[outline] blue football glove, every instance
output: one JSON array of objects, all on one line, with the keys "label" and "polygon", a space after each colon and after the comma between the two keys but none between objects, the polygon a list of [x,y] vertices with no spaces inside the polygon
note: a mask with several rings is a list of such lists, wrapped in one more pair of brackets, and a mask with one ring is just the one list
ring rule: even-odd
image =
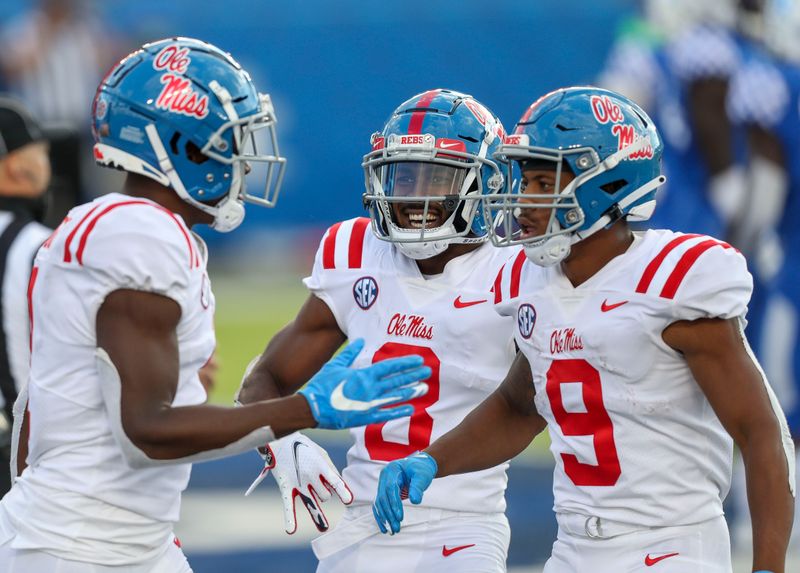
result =
[{"label": "blue football glove", "polygon": [[391,408],[381,407],[410,400],[426,394],[429,386],[420,382],[431,375],[431,369],[423,364],[423,358],[417,355],[411,355],[384,360],[361,369],[354,369],[350,366],[364,346],[363,338],[352,342],[338,355],[325,364],[298,393],[306,398],[319,428],[328,429],[338,429],[380,423],[402,417],[411,416],[414,407],[408,404]]},{"label": "blue football glove", "polygon": [[373,514],[381,532],[385,534],[390,530],[392,534],[400,532],[400,524],[404,516],[402,500],[407,497],[414,504],[421,503],[424,492],[431,484],[438,470],[438,466],[435,460],[428,454],[424,452],[419,452],[408,457],[390,462],[380,473],[376,498],[373,508]]}]

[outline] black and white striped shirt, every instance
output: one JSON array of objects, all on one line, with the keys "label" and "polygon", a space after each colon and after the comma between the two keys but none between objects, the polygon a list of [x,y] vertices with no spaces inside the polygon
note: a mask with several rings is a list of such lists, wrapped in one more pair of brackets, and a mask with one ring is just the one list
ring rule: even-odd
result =
[{"label": "black and white striped shirt", "polygon": [[52,231],[25,215],[0,210],[0,276],[0,317],[2,321],[0,332],[0,407],[6,407],[9,412],[17,392],[27,379],[30,359],[27,290],[34,257],[38,249]]}]

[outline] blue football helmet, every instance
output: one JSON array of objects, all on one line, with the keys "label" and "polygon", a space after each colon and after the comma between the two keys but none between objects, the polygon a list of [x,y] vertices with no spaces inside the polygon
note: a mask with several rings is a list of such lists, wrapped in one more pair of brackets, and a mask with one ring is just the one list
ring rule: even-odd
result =
[{"label": "blue football helmet", "polygon": [[[496,246],[524,245],[527,256],[536,264],[550,266],[561,261],[569,254],[571,245],[624,218],[633,221],[649,220],[655,207],[655,191],[666,179],[661,173],[662,140],[652,121],[637,104],[617,93],[593,87],[573,87],[552,91],[531,105],[516,125],[513,134],[508,135],[496,158],[506,164],[508,181],[518,180],[523,165],[555,171],[555,194],[526,194],[519,184],[512,185],[507,192],[486,196],[484,203],[485,218],[494,221],[489,235]],[[534,236],[525,236],[516,222],[525,209],[550,209],[549,223],[545,232]],[[562,189],[561,176],[565,169],[576,177]]]},{"label": "blue football helmet", "polygon": [[452,243],[478,243],[488,239],[488,231],[479,202],[484,193],[503,191],[504,179],[501,170],[492,155],[499,149],[505,135],[504,127],[493,113],[469,95],[444,89],[434,89],[415,96],[403,103],[394,111],[381,132],[372,135],[372,151],[364,156],[365,184],[364,204],[370,213],[373,231],[380,238],[395,243],[403,254],[414,259],[426,259],[441,253]]},{"label": "blue football helmet", "polygon": [[[244,218],[244,202],[274,207],[284,174],[285,159],[279,155],[275,126],[275,113],[269,96],[257,92],[249,76],[231,56],[210,44],[190,38],[171,38],[147,44],[127,56],[110,71],[97,90],[93,106],[93,131],[96,143],[94,153],[97,163],[146,176],[173,190],[185,201],[214,217],[212,228],[224,232],[234,229]],[[245,176],[251,164],[265,166],[266,182],[261,193],[248,193],[245,188]],[[258,144],[267,145],[269,153],[259,153]]]}]

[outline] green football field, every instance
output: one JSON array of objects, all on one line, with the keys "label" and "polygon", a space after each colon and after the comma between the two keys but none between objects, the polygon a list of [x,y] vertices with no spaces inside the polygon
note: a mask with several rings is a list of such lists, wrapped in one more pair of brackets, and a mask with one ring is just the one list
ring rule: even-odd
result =
[{"label": "green football field", "polygon": [[217,384],[210,396],[210,401],[219,404],[231,404],[235,393],[240,383],[244,369],[251,359],[262,351],[272,336],[293,319],[308,294],[299,277],[283,277],[278,280],[266,280],[259,284],[259,280],[223,277],[214,277],[212,272],[211,278],[216,300],[216,316],[217,356],[220,366],[217,378]]}]

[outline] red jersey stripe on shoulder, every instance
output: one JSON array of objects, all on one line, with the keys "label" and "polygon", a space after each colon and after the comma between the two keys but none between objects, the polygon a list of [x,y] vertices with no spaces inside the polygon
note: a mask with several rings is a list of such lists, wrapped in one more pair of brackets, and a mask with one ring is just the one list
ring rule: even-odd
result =
[{"label": "red jersey stripe on shoulder", "polygon": [[94,212],[100,205],[96,205],[91,209],[90,209],[86,215],[82,218],[68,236],[65,242],[64,255],[64,262],[70,263],[72,259],[72,256],[70,250],[70,246],[72,241],[78,232],[81,228],[83,224]]},{"label": "red jersey stripe on shoulder", "polygon": [[503,273],[505,268],[505,264],[503,264],[500,269],[497,275],[493,285],[492,290],[494,293],[494,304],[499,304],[502,300],[502,281]]},{"label": "red jersey stripe on shoulder", "polygon": [[[426,111],[414,111],[409,121],[408,133],[413,135],[421,133],[424,117]],[[416,104],[415,108],[427,108],[440,91],[438,88],[424,93],[422,95]]]},{"label": "red jersey stripe on shoulder", "polygon": [[362,264],[365,234],[366,230],[370,223],[370,218],[361,217],[355,220],[352,228],[349,242],[348,263],[348,268],[354,269],[361,268]]},{"label": "red jersey stripe on shoulder", "polygon": [[510,298],[514,298],[519,296],[521,274],[522,268],[526,259],[525,251],[520,251],[514,261],[511,272]]},{"label": "red jersey stripe on shoulder", "polygon": [[181,231],[186,241],[189,252],[189,265],[192,269],[196,260],[192,242],[187,232],[174,214],[167,209],[159,205],[146,201],[131,200],[112,204],[107,206],[93,219],[88,224],[85,231],[81,237],[76,255],[76,259],[79,264],[83,264],[83,256],[89,236],[99,220],[106,214],[119,207],[134,205],[147,205],[158,209],[171,216],[171,217]]},{"label": "red jersey stripe on shoulder", "polygon": [[636,288],[636,293],[645,293],[648,289],[656,273],[666,257],[671,252],[678,246],[687,241],[702,236],[698,234],[685,234],[670,241],[648,265],[645,270]]},{"label": "red jersey stripe on shoulder", "polygon": [[719,246],[725,249],[731,248],[731,245],[714,239],[708,239],[692,247],[685,252],[668,278],[660,294],[664,298],[673,299],[684,278],[698,258],[706,251],[716,246]]},{"label": "red jersey stripe on shoulder", "polygon": [[342,223],[338,222],[329,229],[328,234],[323,243],[323,253],[322,260],[324,269],[331,269],[335,268],[335,256],[336,236]]},{"label": "red jersey stripe on shoulder", "polygon": [[27,292],[29,325],[29,351],[32,351],[33,323],[34,315],[32,296],[35,284],[38,276],[39,268],[35,265],[31,271]]}]

